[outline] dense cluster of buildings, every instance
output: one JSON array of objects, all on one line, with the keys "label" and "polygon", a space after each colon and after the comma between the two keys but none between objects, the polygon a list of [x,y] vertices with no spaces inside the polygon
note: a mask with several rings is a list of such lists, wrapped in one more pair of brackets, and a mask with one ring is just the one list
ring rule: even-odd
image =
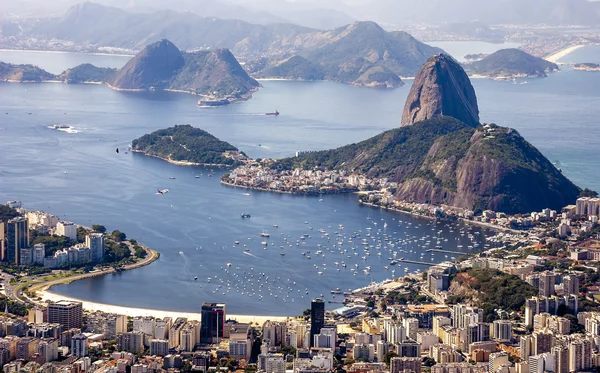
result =
[{"label": "dense cluster of buildings", "polygon": [[[23,211],[24,215],[9,220],[5,223],[0,223],[0,260],[15,265],[21,265],[25,266],[38,265],[50,268],[57,268],[72,263],[101,262],[104,257],[105,239],[103,233],[90,233],[86,235],[85,244],[77,244],[71,247],[56,251],[50,255],[46,255],[46,248],[43,243],[32,245],[30,230],[35,230],[40,234],[51,234],[66,237],[73,241],[77,241],[77,227],[73,222],[59,220],[56,216],[40,211],[27,212]],[[12,201],[9,206],[20,208],[20,202]]]}]

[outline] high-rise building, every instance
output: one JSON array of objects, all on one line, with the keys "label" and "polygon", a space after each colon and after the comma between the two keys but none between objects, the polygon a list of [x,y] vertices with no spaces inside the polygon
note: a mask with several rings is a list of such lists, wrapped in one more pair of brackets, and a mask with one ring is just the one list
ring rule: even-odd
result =
[{"label": "high-rise building", "polygon": [[210,344],[219,342],[223,338],[224,332],[224,327],[226,316],[226,308],[225,304],[217,303],[203,303],[201,310],[201,328],[200,337],[201,343]]},{"label": "high-rise building", "polygon": [[314,299],[311,303],[311,314],[310,337],[310,347],[314,347],[314,335],[319,334],[325,323],[325,305],[323,299]]},{"label": "high-rise building", "polygon": [[155,356],[165,356],[169,354],[169,345],[167,340],[163,339],[151,339],[150,342],[150,355]]},{"label": "high-rise building", "polygon": [[85,245],[90,248],[91,254],[91,260],[95,262],[101,262],[104,256],[104,235],[101,233],[91,233],[86,236],[86,240]]},{"label": "high-rise building", "polygon": [[33,252],[32,248],[28,247],[24,247],[20,249],[20,265],[27,266],[29,266],[33,264]]},{"label": "high-rise building", "polygon": [[59,236],[64,236],[72,240],[76,240],[77,238],[77,229],[76,225],[72,222],[66,221],[59,221],[56,226],[55,230],[55,234]]},{"label": "high-rise building", "polygon": [[5,252],[4,258],[8,263],[16,265],[21,265],[20,255],[23,248],[29,248],[29,230],[27,218],[21,217],[17,217],[6,222],[4,242]]},{"label": "high-rise building", "polygon": [[512,338],[512,325],[510,320],[495,320],[493,323],[493,338],[497,340],[503,340],[510,341]]},{"label": "high-rise building", "polygon": [[399,373],[408,372],[421,373],[421,358],[419,357],[413,358],[415,357],[393,357],[390,362],[390,373]]},{"label": "high-rise building", "polygon": [[45,256],[45,245],[42,243],[41,243],[34,245],[33,258],[34,265],[35,264],[43,265]]},{"label": "high-rise building", "polygon": [[81,328],[83,316],[82,303],[63,300],[57,302],[49,303],[48,308],[47,315],[49,323],[56,323],[62,325],[62,332],[74,328]]},{"label": "high-rise building", "polygon": [[570,343],[568,348],[569,352],[569,372],[578,372],[584,370],[590,369],[592,366],[592,346],[590,341],[582,339],[578,339],[580,340],[575,340]]},{"label": "high-rise building", "polygon": [[117,336],[117,348],[121,351],[125,351],[138,354],[142,353],[144,350],[143,342],[144,338],[144,333],[137,331],[132,332],[122,333]]},{"label": "high-rise building", "polygon": [[399,357],[419,357],[421,354],[421,347],[420,343],[413,341],[406,340],[402,342],[397,345],[397,353]]},{"label": "high-rise building", "polygon": [[554,346],[551,351],[554,357],[554,373],[569,373],[569,351],[568,347],[564,346]]},{"label": "high-rise building", "polygon": [[87,356],[88,352],[88,338],[82,334],[78,334],[71,337],[71,355],[78,357],[82,357]]},{"label": "high-rise building", "polygon": [[265,363],[265,367],[264,369],[266,373],[285,373],[285,362],[282,357],[270,357],[266,359]]},{"label": "high-rise building", "polygon": [[578,276],[574,274],[570,274],[563,277],[563,283],[564,295],[567,296],[573,295],[578,296],[579,294],[579,285],[580,281],[579,276]]},{"label": "high-rise building", "polygon": [[545,297],[549,297],[554,294],[554,287],[556,279],[556,275],[550,272],[540,273],[539,280],[539,296]]}]

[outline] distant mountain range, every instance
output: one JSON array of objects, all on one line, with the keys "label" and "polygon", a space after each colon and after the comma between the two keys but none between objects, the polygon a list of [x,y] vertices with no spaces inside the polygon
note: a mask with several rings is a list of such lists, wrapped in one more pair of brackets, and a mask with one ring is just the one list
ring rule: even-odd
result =
[{"label": "distant mountain range", "polygon": [[304,43],[305,47],[292,56],[264,58],[248,62],[247,69],[258,77],[287,78],[309,80],[323,79],[363,86],[386,87],[390,88],[402,85],[399,76],[413,76],[426,59],[443,50],[421,43],[405,32],[387,32],[374,22],[358,22],[353,24],[330,31],[313,33]]}]

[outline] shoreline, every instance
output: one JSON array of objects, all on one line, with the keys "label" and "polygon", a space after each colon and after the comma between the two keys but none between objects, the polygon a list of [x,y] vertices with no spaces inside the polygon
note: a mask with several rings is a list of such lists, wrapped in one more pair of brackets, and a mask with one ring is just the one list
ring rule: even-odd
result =
[{"label": "shoreline", "polygon": [[186,161],[177,161],[155,155],[149,154],[141,150],[137,150],[132,148],[127,148],[133,153],[143,154],[142,155],[159,159],[175,165],[184,166],[218,167],[222,168],[231,167],[235,167],[235,165],[217,164],[198,163]]},{"label": "shoreline", "polygon": [[580,44],[576,45],[570,46],[552,54],[545,57],[543,58],[546,60],[553,63],[558,63],[557,61],[562,58],[575,51],[576,50],[586,46],[587,45]]},{"label": "shoreline", "polygon": [[[42,290],[37,292],[43,301],[55,301],[64,300],[81,302],[84,310],[91,311],[100,311],[110,313],[115,313],[133,317],[138,316],[150,316],[162,318],[167,317],[185,317],[189,320],[201,320],[201,314],[196,312],[175,311],[167,310],[151,309],[114,305],[89,301],[61,295],[48,290]],[[261,324],[268,320],[275,321],[284,321],[294,316],[272,316],[242,315],[228,314],[226,319],[233,319],[243,323],[257,322]]]},{"label": "shoreline", "polygon": [[133,57],[136,55],[124,54],[103,53],[101,52],[90,52],[68,51],[59,51],[47,50],[25,49],[0,49],[0,52],[16,52],[39,53],[63,54],[74,54],[89,55],[106,56],[129,57]]}]

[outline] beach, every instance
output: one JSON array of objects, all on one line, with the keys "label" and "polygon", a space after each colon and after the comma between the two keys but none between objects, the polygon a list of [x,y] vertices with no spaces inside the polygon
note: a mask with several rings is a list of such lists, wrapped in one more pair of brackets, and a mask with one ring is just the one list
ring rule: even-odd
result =
[{"label": "beach", "polygon": [[[68,297],[54,293],[48,290],[40,290],[36,293],[44,301],[56,301],[65,300],[81,302],[85,311],[100,311],[108,313],[114,313],[133,317],[140,316],[150,316],[158,318],[170,317],[175,318],[180,317],[184,317],[190,320],[201,320],[201,314],[197,313],[173,311],[151,309],[137,308],[114,305],[105,304],[87,301]],[[232,319],[244,323],[257,323],[261,325],[268,320],[275,321],[284,321],[290,317],[283,316],[266,316],[244,315],[237,315],[227,314],[227,319]]]},{"label": "beach", "polygon": [[544,58],[548,61],[553,63],[557,63],[558,60],[564,57],[578,49],[579,49],[585,46],[586,45],[575,45],[561,50],[553,54],[546,57]]}]

